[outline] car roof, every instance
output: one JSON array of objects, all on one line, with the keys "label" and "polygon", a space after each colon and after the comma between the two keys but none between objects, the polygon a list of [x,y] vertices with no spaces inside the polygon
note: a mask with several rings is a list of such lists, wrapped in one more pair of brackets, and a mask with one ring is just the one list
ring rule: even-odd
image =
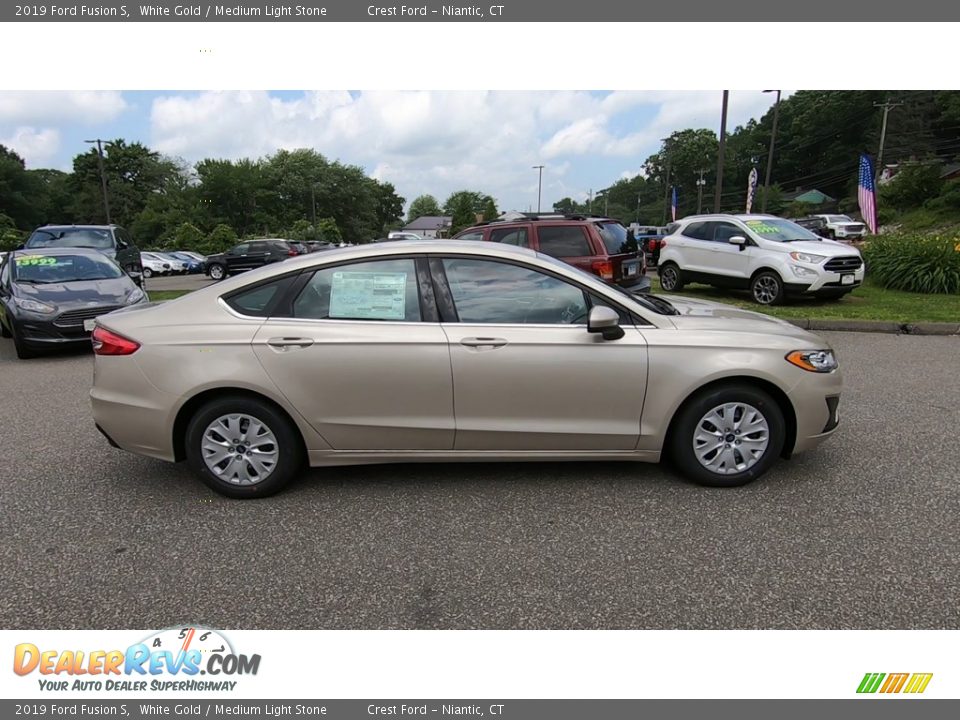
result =
[{"label": "car roof", "polygon": [[114,224],[108,225],[80,224],[49,224],[38,227],[36,230],[55,230],[78,229],[89,229],[110,230],[120,227]]},{"label": "car roof", "polygon": [[718,221],[735,219],[740,221],[757,220],[783,220],[784,218],[768,214],[728,214],[718,213],[716,214],[708,214],[687,216],[677,220],[676,223],[686,223],[694,221]]},{"label": "car roof", "polygon": [[80,247],[51,247],[49,248],[38,248],[17,250],[11,251],[11,255],[15,255],[30,256],[42,253],[46,255],[87,255],[101,258],[106,256],[98,250],[92,248]]}]

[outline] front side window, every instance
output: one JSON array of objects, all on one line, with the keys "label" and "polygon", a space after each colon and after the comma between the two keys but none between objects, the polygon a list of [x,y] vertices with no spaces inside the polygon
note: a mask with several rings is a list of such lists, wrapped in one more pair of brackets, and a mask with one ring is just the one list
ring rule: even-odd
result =
[{"label": "front side window", "polygon": [[538,234],[539,250],[543,253],[555,257],[579,257],[588,256],[593,254],[588,240],[581,226],[556,226],[554,227],[538,227]]},{"label": "front side window", "polygon": [[246,254],[249,249],[249,244],[240,244],[231,249],[227,254],[234,255],[239,255]]},{"label": "front side window", "polygon": [[739,235],[743,236],[743,231],[734,224],[725,222],[715,222],[713,231],[713,241],[721,243],[727,243],[731,237]]},{"label": "front side window", "polygon": [[452,258],[443,260],[444,268],[460,321],[464,323],[523,324],[578,324],[586,322],[588,307],[583,291],[578,287],[541,272],[513,264],[484,260]]},{"label": "front side window", "polygon": [[490,234],[490,241],[510,245],[527,248],[529,245],[526,228],[505,228],[501,229],[492,230]]},{"label": "front side window", "polygon": [[422,321],[414,259],[400,259],[356,263],[317,270],[293,303],[293,316],[298,318],[416,322]]}]

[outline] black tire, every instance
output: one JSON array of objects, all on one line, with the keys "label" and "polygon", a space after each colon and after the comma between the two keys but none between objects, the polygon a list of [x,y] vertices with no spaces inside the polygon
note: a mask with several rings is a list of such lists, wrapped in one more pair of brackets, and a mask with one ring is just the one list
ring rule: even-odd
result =
[{"label": "black tire", "polygon": [[672,262],[665,262],[662,267],[658,267],[658,274],[660,278],[661,288],[667,292],[681,292],[685,284],[682,272],[676,264]]},{"label": "black tire", "polygon": [[[281,490],[297,476],[304,463],[303,443],[299,431],[286,415],[268,403],[252,398],[233,396],[214,400],[200,408],[189,421],[185,436],[185,446],[187,462],[191,468],[208,487],[225,496],[240,499],[249,499],[269,496]],[[265,478],[252,484],[236,484],[222,478],[210,470],[204,460],[202,446],[204,433],[217,418],[233,414],[241,414],[256,419],[272,432],[276,441],[277,461]]]},{"label": "black tire", "polygon": [[[733,487],[746,484],[760,477],[780,456],[786,439],[786,425],[781,409],[769,394],[751,385],[742,383],[730,383],[705,390],[692,397],[680,410],[673,423],[667,449],[678,470],[686,477],[697,484],[714,487]],[[694,438],[700,422],[711,410],[728,403],[739,403],[750,406],[762,416],[768,427],[767,446],[753,464],[747,467],[746,455],[739,455],[746,469],[739,472],[720,473],[710,470],[698,460],[694,446]],[[734,453],[740,453],[740,449],[733,446]],[[722,447],[717,453],[724,452]]]},{"label": "black tire", "polygon": [[142,275],[144,279],[148,279],[152,277],[153,273],[151,269],[148,267],[144,267],[142,271]]},{"label": "black tire", "polygon": [[33,348],[27,342],[17,330],[16,325],[12,325],[12,330],[11,332],[16,354],[19,359],[31,359],[37,357],[39,353]]},{"label": "black tire", "polygon": [[750,284],[751,295],[754,301],[762,305],[777,305],[783,302],[785,294],[784,284],[778,273],[771,271],[762,271],[753,277]]},{"label": "black tire", "polygon": [[214,263],[208,267],[207,272],[208,276],[215,281],[219,281],[227,277],[227,274],[224,266],[218,263]]}]

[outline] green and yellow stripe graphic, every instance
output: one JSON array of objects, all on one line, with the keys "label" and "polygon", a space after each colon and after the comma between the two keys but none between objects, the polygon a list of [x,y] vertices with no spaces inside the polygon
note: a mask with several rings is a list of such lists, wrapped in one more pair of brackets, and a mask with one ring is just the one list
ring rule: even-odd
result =
[{"label": "green and yellow stripe graphic", "polygon": [[871,673],[867,672],[855,692],[862,694],[881,693],[885,694],[900,693],[918,694],[924,692],[933,676],[933,673]]}]

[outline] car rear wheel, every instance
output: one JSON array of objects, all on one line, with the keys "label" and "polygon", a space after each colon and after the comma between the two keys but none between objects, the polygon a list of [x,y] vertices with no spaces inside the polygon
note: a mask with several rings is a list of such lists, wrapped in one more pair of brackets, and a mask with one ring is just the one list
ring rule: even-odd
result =
[{"label": "car rear wheel", "polygon": [[222,265],[218,264],[212,264],[208,269],[208,274],[213,280],[218,281],[223,279],[226,276],[225,269]]},{"label": "car rear wheel", "polygon": [[682,274],[678,266],[671,262],[667,262],[659,270],[660,282],[662,289],[668,292],[681,291],[684,286]]},{"label": "car rear wheel", "polygon": [[145,279],[147,279],[151,278],[153,274],[152,270],[148,267],[144,267],[142,271],[142,274]]},{"label": "car rear wheel", "polygon": [[303,463],[302,443],[298,430],[284,414],[265,402],[250,398],[229,397],[216,400],[202,407],[191,420],[186,430],[185,447],[188,464],[208,486],[219,493],[232,498],[244,499],[270,496],[285,487],[298,473]]},{"label": "car rear wheel", "polygon": [[732,384],[706,390],[695,396],[682,408],[672,429],[669,450],[678,469],[689,479],[699,484],[716,487],[730,487],[742,485],[757,479],[773,464],[782,451],[786,435],[786,427],[782,411],[770,395],[756,387],[744,384]]},{"label": "car rear wheel", "polygon": [[775,272],[769,271],[765,271],[758,274],[752,279],[750,288],[753,299],[758,303],[762,305],[774,305],[779,304],[783,301],[784,293],[784,289],[782,280]]}]

